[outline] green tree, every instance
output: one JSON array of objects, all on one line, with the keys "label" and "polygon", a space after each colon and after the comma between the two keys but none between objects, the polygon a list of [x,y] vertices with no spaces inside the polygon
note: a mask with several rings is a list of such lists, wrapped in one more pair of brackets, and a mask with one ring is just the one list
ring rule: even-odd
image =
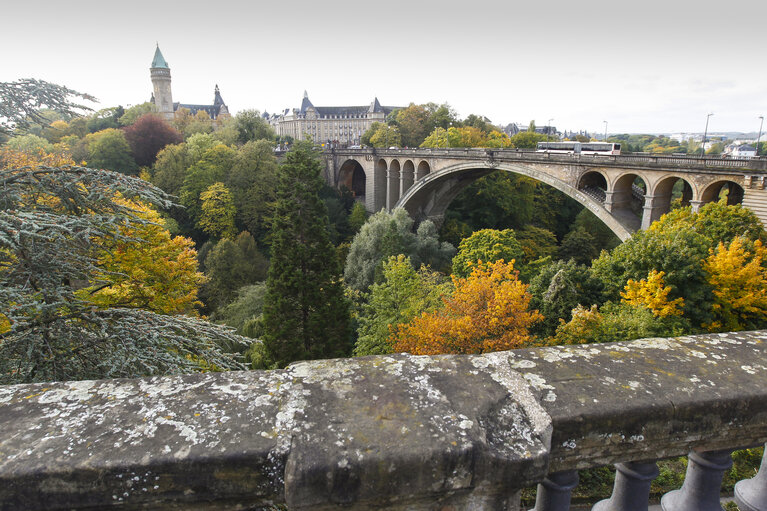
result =
[{"label": "green tree", "polygon": [[234,119],[234,126],[237,132],[237,141],[244,144],[250,141],[267,140],[272,141],[275,137],[274,131],[265,119],[263,118],[258,110],[244,110],[237,113]]},{"label": "green tree", "polygon": [[372,125],[368,131],[372,131],[366,140],[369,140],[369,145],[378,148],[398,147],[402,145],[400,132],[396,127],[381,123],[377,123],[378,125],[374,130]]},{"label": "green tree", "polygon": [[349,227],[354,234],[358,233],[367,220],[369,215],[364,205],[360,202],[355,201],[348,219],[349,223]]},{"label": "green tree", "polygon": [[0,201],[0,309],[7,325],[0,329],[0,384],[60,380],[129,377],[244,367],[218,347],[225,342],[235,344],[246,341],[222,328],[190,317],[162,315],[137,308],[100,306],[76,294],[84,283],[95,283],[100,272],[99,247],[117,244],[151,243],[139,237],[144,221],[130,205],[112,200],[119,194],[126,199],[136,199],[161,207],[170,207],[169,197],[144,181],[108,171],[74,167],[53,168],[39,167],[33,169],[0,169],[0,181],[4,183]]},{"label": "green tree", "polygon": [[[222,144],[218,144],[204,153],[201,158],[187,169],[180,192],[180,201],[187,209],[187,213],[194,223],[198,223],[202,213],[200,195],[216,182],[225,182],[227,175],[233,164],[237,151]],[[191,150],[191,145],[187,144]]]},{"label": "green tree", "polygon": [[448,148],[448,132],[445,128],[437,127],[427,136],[421,144],[420,147],[427,148]]},{"label": "green tree", "polygon": [[344,271],[344,280],[347,286],[358,291],[366,291],[378,278],[382,278],[382,264],[391,256],[402,254],[409,257],[413,265],[420,267],[423,263],[438,270],[446,266],[456,251],[451,244],[439,242],[432,222],[428,220],[421,223],[416,234],[412,232],[414,222],[403,208],[397,208],[392,213],[382,210],[370,217],[353,240],[348,254]]},{"label": "green tree", "polygon": [[86,125],[88,133],[95,133],[109,129],[118,129],[120,126],[118,120],[124,113],[123,107],[117,106],[118,107],[113,107],[101,109],[90,116]]},{"label": "green tree", "polygon": [[143,115],[153,113],[157,113],[157,108],[152,102],[145,102],[128,108],[122,116],[118,119],[118,123],[122,126],[127,126],[131,125]]},{"label": "green tree", "polygon": [[7,147],[15,151],[24,152],[35,155],[39,152],[49,153],[53,151],[53,144],[44,138],[31,134],[12,137],[7,144]]},{"label": "green tree", "polygon": [[233,192],[237,224],[246,229],[255,237],[260,246],[265,245],[264,241],[271,226],[271,210],[276,199],[277,177],[277,160],[272,149],[272,143],[266,139],[248,142],[239,149],[234,159],[234,163],[225,182],[228,188]]},{"label": "green tree", "polygon": [[702,262],[708,255],[710,243],[700,232],[688,226],[675,226],[671,228],[653,229],[637,232],[629,239],[608,253],[604,251],[592,264],[594,274],[605,284],[606,297],[610,300],[618,302],[620,293],[630,278],[636,281],[645,279],[652,270],[665,272],[664,282],[671,290],[669,299],[684,298],[686,315],[695,326],[711,322],[710,312],[713,301],[712,288],[708,285]]},{"label": "green tree", "polygon": [[248,328],[253,322],[258,321],[262,314],[264,302],[266,294],[266,282],[258,282],[258,283],[242,286],[236,292],[236,298],[230,303],[218,311],[215,316],[217,322],[228,326],[234,328],[237,334],[252,337],[255,332]]},{"label": "green tree", "polygon": [[533,131],[525,131],[510,137],[511,147],[519,149],[535,149],[538,142],[546,141],[548,137],[543,134],[537,133]]},{"label": "green tree", "polygon": [[280,367],[296,360],[300,360],[348,356],[352,349],[349,325],[349,306],[344,294],[340,276],[340,267],[326,229],[327,213],[318,192],[322,189],[321,165],[309,142],[298,142],[286,156],[285,161],[280,167],[277,199],[274,212],[271,239],[271,255],[263,317],[264,343],[269,358]]},{"label": "green tree", "polygon": [[577,264],[590,264],[591,260],[597,257],[599,253],[595,238],[592,234],[580,226],[569,232],[563,239],[559,251],[559,258],[565,260],[573,259]]},{"label": "green tree", "polygon": [[403,146],[408,147],[419,147],[429,133],[429,113],[424,106],[411,103],[408,107],[397,111],[396,116],[396,122],[400,132]]},{"label": "green tree", "polygon": [[486,264],[502,260],[507,263],[514,261],[518,263],[524,255],[523,250],[512,229],[499,230],[491,229],[485,229],[474,232],[470,237],[463,239],[458,248],[458,252],[453,259],[452,272],[456,277],[466,278],[480,262]]},{"label": "green tree", "polygon": [[589,267],[577,264],[574,260],[558,261],[545,266],[537,276],[532,279],[529,290],[532,296],[530,307],[539,310],[545,319],[533,327],[533,333],[541,337],[553,335],[560,321],[570,322],[572,310],[579,305],[587,307],[594,305],[601,305],[604,301],[602,283],[592,273]]},{"label": "green tree", "polygon": [[262,281],[266,278],[268,263],[265,258],[258,250],[252,236],[248,232],[243,232],[235,239],[222,239],[211,248],[205,256],[205,273],[209,280],[201,288],[201,297],[211,311],[216,311],[233,301],[237,290],[243,286]]},{"label": "green tree", "polygon": [[156,186],[160,188],[167,193],[176,196],[180,194],[186,171],[191,164],[191,160],[185,143],[168,145],[158,152],[155,162],[151,170],[151,182]]},{"label": "green tree", "polygon": [[89,166],[116,171],[124,174],[133,175],[137,174],[138,167],[131,154],[131,149],[125,136],[122,131],[113,128],[109,128],[90,135],[91,139],[88,144],[88,162]]}]

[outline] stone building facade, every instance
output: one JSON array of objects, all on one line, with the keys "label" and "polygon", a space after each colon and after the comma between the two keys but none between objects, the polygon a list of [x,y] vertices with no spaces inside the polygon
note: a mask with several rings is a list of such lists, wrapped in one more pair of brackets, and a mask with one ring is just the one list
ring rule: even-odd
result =
[{"label": "stone building facade", "polygon": [[218,85],[215,86],[213,104],[209,105],[193,104],[185,104],[178,102],[174,102],[172,96],[170,67],[161,52],[158,45],[156,49],[150,69],[150,74],[153,87],[153,93],[150,101],[156,105],[158,112],[168,120],[172,120],[176,111],[180,108],[187,108],[193,116],[200,111],[205,111],[213,121],[220,116],[229,115],[229,110],[221,96]]},{"label": "stone building facade", "polygon": [[278,114],[264,114],[278,136],[285,137],[289,136],[296,140],[303,140],[310,138],[318,143],[348,146],[359,145],[362,134],[375,122],[384,122],[388,114],[399,107],[382,106],[376,97],[370,105],[360,106],[322,107],[315,107],[309,99],[306,91],[304,95],[300,108],[286,109]]}]

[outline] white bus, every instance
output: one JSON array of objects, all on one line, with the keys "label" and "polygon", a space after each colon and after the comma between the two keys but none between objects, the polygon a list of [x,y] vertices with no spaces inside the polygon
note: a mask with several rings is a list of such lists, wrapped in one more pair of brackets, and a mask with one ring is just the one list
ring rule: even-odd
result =
[{"label": "white bus", "polygon": [[575,141],[565,141],[563,142],[539,142],[537,145],[537,152],[562,153],[589,154],[592,155],[620,155],[621,143],[597,142],[587,142],[583,143]]}]

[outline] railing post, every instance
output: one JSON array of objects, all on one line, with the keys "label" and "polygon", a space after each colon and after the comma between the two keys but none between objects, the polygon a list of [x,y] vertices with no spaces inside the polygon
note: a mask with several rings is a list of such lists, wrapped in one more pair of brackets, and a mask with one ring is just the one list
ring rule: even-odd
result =
[{"label": "railing post", "polygon": [[566,511],[570,509],[571,493],[578,483],[578,472],[574,471],[566,471],[549,474],[537,487],[535,511]]},{"label": "railing post", "polygon": [[765,444],[765,449],[760,468],[756,476],[752,478],[738,482],[735,486],[734,493],[736,503],[741,511],[767,511],[767,444]]},{"label": "railing post", "polygon": [[684,482],[682,488],[665,494],[661,500],[662,511],[721,511],[720,496],[721,485],[724,472],[732,466],[731,450],[719,450],[721,451],[697,452],[691,452],[688,456],[688,465]]},{"label": "railing post", "polygon": [[592,507],[592,511],[647,511],[648,507],[651,482],[658,476],[659,472],[656,463],[652,462],[632,462],[616,464],[616,476],[613,491],[610,499],[602,500]]}]

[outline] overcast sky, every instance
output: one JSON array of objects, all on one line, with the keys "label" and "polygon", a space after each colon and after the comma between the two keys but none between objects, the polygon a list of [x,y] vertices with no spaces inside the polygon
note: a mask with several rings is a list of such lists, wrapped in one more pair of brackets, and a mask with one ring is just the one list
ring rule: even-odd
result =
[{"label": "overcast sky", "polygon": [[751,0],[713,3],[683,0],[659,0],[602,2],[507,0],[447,2],[400,0],[368,2],[346,0],[262,2],[258,1],[138,0],[128,1],[82,0],[6,1],[1,8],[4,46],[0,55],[0,82],[33,77],[55,82],[97,96],[101,107],[144,103],[152,91],[149,70],[157,41],[170,66],[174,101],[211,104],[216,83],[231,111],[254,109],[271,112],[299,106],[305,89],[316,106],[364,105],[377,96],[383,105],[405,106],[409,103],[448,102],[462,118],[472,113],[488,116],[496,125],[514,122],[546,124],[551,117],[559,129],[603,132],[607,121],[607,132],[703,132],[707,113],[713,112],[708,132],[729,131],[756,132],[759,128],[759,116],[767,113],[767,0]]}]

